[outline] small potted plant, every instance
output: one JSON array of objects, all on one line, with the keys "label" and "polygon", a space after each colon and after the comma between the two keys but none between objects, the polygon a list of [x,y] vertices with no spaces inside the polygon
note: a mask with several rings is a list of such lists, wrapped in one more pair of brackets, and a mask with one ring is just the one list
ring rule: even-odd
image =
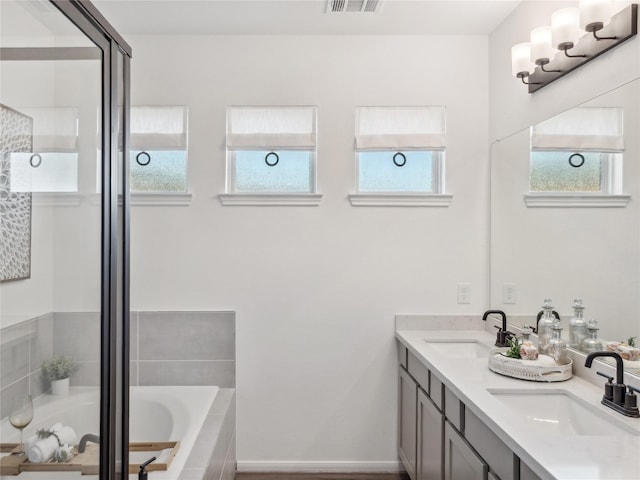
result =
[{"label": "small potted plant", "polygon": [[42,377],[50,382],[51,386],[51,391],[53,395],[67,395],[69,388],[69,379],[71,374],[77,370],[77,366],[73,361],[72,357],[68,356],[55,356],[49,360],[43,362],[41,367]]}]

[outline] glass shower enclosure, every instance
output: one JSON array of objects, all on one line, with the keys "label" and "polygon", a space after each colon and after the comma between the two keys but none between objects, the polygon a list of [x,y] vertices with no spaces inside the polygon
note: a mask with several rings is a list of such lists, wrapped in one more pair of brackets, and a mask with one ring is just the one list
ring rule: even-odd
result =
[{"label": "glass shower enclosure", "polygon": [[129,299],[129,226],[128,167],[124,160],[128,147],[129,75],[131,48],[89,2],[74,0],[1,0],[0,9],[0,477],[51,479],[77,478],[79,471],[70,471],[65,444],[79,445],[72,455],[84,474],[107,480],[125,477],[128,469]]}]

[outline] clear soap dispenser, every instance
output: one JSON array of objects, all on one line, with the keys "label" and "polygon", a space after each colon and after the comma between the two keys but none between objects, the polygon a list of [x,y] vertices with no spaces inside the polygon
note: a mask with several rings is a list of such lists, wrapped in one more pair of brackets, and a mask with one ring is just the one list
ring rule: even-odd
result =
[{"label": "clear soap dispenser", "polygon": [[580,348],[584,340],[587,336],[587,325],[584,316],[584,310],[585,308],[582,304],[582,300],[578,298],[574,299],[573,309],[574,313],[569,322],[569,346],[576,348]]},{"label": "clear soap dispenser", "polygon": [[564,339],[561,338],[562,328],[559,320],[556,319],[553,324],[552,331],[552,337],[549,341],[548,347],[548,351],[547,355],[551,356],[555,360],[558,365],[565,364],[567,360],[567,344]]},{"label": "clear soap dispenser", "polygon": [[589,321],[587,328],[587,338],[583,339],[582,350],[587,353],[590,353],[598,351],[602,351],[604,347],[603,341],[597,337],[599,328],[596,320],[593,319]]},{"label": "clear soap dispenser", "polygon": [[550,357],[549,348],[549,342],[553,335],[554,316],[552,314],[554,308],[551,302],[551,299],[545,299],[542,306],[543,314],[538,323],[537,332],[538,330],[538,350],[540,354],[549,355]]}]

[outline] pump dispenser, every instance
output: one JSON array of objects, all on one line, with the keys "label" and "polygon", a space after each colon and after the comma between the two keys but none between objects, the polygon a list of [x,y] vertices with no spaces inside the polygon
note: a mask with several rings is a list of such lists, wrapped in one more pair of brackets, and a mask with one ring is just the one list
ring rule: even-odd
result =
[{"label": "pump dispenser", "polygon": [[549,352],[549,341],[551,340],[553,333],[554,316],[552,315],[553,307],[551,299],[545,299],[542,307],[543,311],[543,315],[538,323],[538,350],[540,354],[548,355],[551,356]]},{"label": "pump dispenser", "polygon": [[590,353],[603,350],[604,344],[602,340],[597,337],[599,328],[598,323],[595,319],[589,321],[587,328],[587,338],[583,339],[582,350],[587,353]]},{"label": "pump dispenser", "polygon": [[574,313],[569,322],[569,345],[573,348],[580,348],[583,344],[584,339],[587,337],[587,325],[584,316],[584,307],[580,298],[575,298],[573,306]]},{"label": "pump dispenser", "polygon": [[552,337],[549,341],[548,347],[548,351],[547,355],[553,357],[556,362],[556,364],[560,365],[566,363],[567,359],[567,345],[564,339],[561,338],[562,328],[560,322],[557,318],[553,324],[552,331]]}]

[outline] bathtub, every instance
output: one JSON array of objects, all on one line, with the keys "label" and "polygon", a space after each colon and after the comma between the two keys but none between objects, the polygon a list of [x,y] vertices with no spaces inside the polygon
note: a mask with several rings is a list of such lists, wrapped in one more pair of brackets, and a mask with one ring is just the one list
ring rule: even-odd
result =
[{"label": "bathtub", "polygon": [[[155,387],[135,386],[130,388],[130,442],[180,441],[180,447],[168,471],[155,471],[148,476],[154,480],[177,480],[186,463],[218,392],[218,386],[169,386]],[[99,434],[99,390],[93,387],[72,387],[69,396],[60,397],[44,394],[34,399],[34,420],[25,430],[25,439],[34,434],[37,429],[47,428],[58,422],[73,427],[79,437],[87,433]],[[0,442],[19,442],[19,435],[5,418],[0,425]],[[157,454],[145,452],[131,452],[130,463],[139,463]],[[60,472],[46,476],[52,479],[74,478],[80,475],[74,472]],[[25,472],[18,477],[23,478],[29,476],[42,480],[43,477],[36,472]],[[138,479],[136,474],[128,476],[132,480]],[[85,480],[96,476],[83,476]]]}]

